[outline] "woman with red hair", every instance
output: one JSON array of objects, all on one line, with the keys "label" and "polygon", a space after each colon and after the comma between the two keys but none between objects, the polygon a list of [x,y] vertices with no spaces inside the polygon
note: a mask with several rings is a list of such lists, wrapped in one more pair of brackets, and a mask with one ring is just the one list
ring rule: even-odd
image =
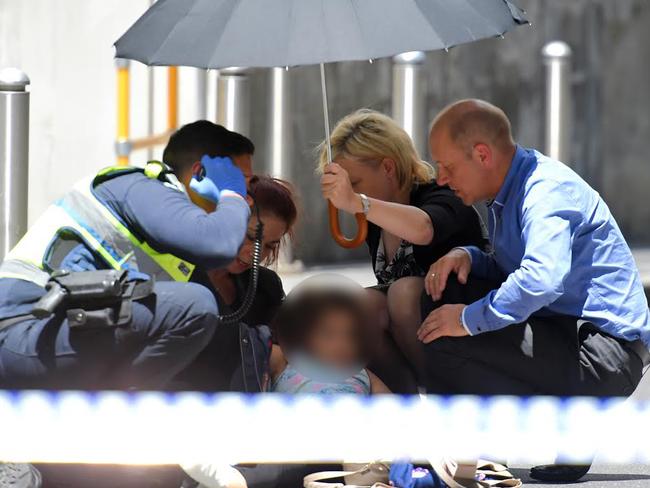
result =
[{"label": "woman with red hair", "polygon": [[[213,291],[222,315],[227,315],[239,309],[248,290],[258,215],[263,224],[263,232],[261,252],[261,263],[254,301],[242,321],[250,326],[270,324],[284,298],[284,292],[281,280],[275,272],[267,267],[276,262],[282,246],[287,244],[291,239],[298,215],[295,193],[289,183],[273,177],[254,175],[249,182],[249,195],[257,207],[251,213],[246,237],[237,256],[226,268],[204,272],[196,271],[192,279]],[[194,362],[177,377],[176,388],[198,391],[227,391],[232,389],[231,380],[241,362],[238,326],[225,324],[218,328],[211,341]]]}]

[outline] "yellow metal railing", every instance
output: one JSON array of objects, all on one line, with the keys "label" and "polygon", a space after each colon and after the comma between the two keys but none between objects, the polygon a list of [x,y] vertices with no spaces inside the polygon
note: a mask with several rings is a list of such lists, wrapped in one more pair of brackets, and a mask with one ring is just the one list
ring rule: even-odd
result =
[{"label": "yellow metal railing", "polygon": [[129,130],[130,86],[129,62],[121,59],[116,61],[117,75],[117,142],[116,140],[117,162],[118,165],[128,165],[129,158],[128,154]]},{"label": "yellow metal railing", "polygon": [[178,67],[168,67],[168,121],[167,127],[168,131],[175,129],[178,125]]},{"label": "yellow metal railing", "polygon": [[128,60],[116,59],[117,81],[117,130],[116,149],[118,165],[128,165],[130,154],[133,150],[143,149],[159,145],[166,144],[172,134],[178,126],[178,67],[168,67],[167,124],[167,129],[162,133],[140,138],[130,139],[130,64]]}]

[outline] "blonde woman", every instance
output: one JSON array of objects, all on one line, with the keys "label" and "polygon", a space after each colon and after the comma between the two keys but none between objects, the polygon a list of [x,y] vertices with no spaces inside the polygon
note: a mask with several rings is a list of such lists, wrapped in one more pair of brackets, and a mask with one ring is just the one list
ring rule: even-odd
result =
[{"label": "blonde woman", "polygon": [[424,371],[424,361],[416,333],[421,323],[420,302],[424,287],[424,277],[433,263],[454,247],[462,245],[485,245],[480,217],[472,207],[466,207],[450,188],[437,185],[433,168],[419,158],[411,139],[391,118],[375,111],[364,109],[350,114],[338,122],[331,135],[332,162],[328,161],[326,146],[321,145],[319,164],[322,194],[338,209],[351,214],[365,212],[369,225],[367,241],[378,285],[367,291],[379,313],[374,338],[376,349],[372,368],[394,392],[416,392],[417,376]]}]

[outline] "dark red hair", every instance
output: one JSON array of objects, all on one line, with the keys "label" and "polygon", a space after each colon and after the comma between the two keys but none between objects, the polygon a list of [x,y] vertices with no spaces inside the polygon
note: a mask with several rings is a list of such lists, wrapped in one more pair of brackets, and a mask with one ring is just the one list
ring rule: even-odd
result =
[{"label": "dark red hair", "polygon": [[[269,213],[282,220],[286,225],[286,235],[289,239],[293,239],[293,232],[298,216],[298,210],[295,193],[291,184],[283,180],[263,175],[253,175],[250,180],[248,192],[255,202],[258,208],[260,214]],[[270,261],[273,262],[278,258],[279,247],[272,255]]]}]

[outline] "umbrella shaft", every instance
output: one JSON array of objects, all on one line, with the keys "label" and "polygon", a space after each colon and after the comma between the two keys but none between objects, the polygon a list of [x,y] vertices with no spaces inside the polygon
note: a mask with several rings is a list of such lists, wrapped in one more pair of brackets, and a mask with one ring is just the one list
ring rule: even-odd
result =
[{"label": "umbrella shaft", "polygon": [[321,84],[322,89],[323,111],[325,128],[326,138],[326,148],[329,162],[332,162],[332,156],[330,136],[329,114],[328,105],[327,89],[325,73],[325,67],[323,63],[320,64]]}]

